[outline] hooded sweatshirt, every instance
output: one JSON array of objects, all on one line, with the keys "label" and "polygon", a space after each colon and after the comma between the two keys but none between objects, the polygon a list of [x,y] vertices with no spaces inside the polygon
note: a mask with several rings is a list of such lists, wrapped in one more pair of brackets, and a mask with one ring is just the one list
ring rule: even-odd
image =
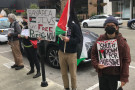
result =
[{"label": "hooded sweatshirt", "polygon": [[95,44],[93,45],[91,54],[92,64],[98,73],[99,76],[103,75],[103,73],[110,75],[120,75],[120,81],[127,82],[128,82],[129,72],[129,66],[131,61],[130,50],[130,49],[127,43],[125,38],[123,38],[121,33],[120,33],[113,39],[117,39],[118,49],[120,61],[120,67],[113,67],[109,68],[111,67],[108,68],[108,67],[105,69],[99,69],[98,67],[99,61],[98,56],[97,45],[97,41],[100,41],[109,40],[109,39],[106,34],[101,35],[97,40]]}]

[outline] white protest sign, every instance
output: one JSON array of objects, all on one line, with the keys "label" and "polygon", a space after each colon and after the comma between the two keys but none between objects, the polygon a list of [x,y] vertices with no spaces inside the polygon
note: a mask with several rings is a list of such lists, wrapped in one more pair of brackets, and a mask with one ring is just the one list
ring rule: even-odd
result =
[{"label": "white protest sign", "polygon": [[28,20],[28,26],[30,30],[30,37],[34,37],[35,38],[40,37],[44,40],[55,41],[55,30],[56,26],[55,26],[56,10],[54,9],[29,9],[27,10]]},{"label": "white protest sign", "polygon": [[99,41],[97,42],[97,46],[99,59],[99,63],[107,66],[120,66],[119,54],[118,49],[117,40],[115,39],[111,39],[113,40]]},{"label": "white protest sign", "polygon": [[8,28],[8,34],[13,33],[14,33],[14,28]]},{"label": "white protest sign", "polygon": [[29,29],[22,29],[21,35],[24,36],[29,36]]}]

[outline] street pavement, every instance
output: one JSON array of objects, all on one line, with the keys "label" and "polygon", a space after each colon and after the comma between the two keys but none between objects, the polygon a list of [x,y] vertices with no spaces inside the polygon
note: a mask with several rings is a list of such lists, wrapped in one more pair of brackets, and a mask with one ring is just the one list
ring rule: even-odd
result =
[{"label": "street pavement", "polygon": [[29,70],[26,67],[20,70],[11,69],[10,67],[14,64],[14,62],[0,55],[0,90],[63,90],[63,86],[60,85],[48,79],[47,78],[48,86],[46,87],[41,87],[41,83],[42,79],[41,77],[34,79],[32,78],[34,74],[30,75],[26,75],[26,74]]}]

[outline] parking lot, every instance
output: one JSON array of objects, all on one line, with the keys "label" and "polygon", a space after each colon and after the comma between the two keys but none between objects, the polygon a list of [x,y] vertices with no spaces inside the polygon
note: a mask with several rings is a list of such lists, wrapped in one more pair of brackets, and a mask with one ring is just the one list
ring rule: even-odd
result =
[{"label": "parking lot", "polygon": [[[98,90],[98,78],[97,73],[96,73],[94,68],[92,67],[91,63],[83,63],[78,66],[77,77],[77,82],[78,90]],[[135,84],[134,86],[135,78],[135,59],[134,61],[135,55],[135,30],[132,30],[126,27],[126,25],[124,26],[120,26],[120,31],[123,35],[126,38],[131,50],[131,59],[132,59],[130,67],[130,72],[129,83],[126,84],[126,86],[124,86],[124,90],[135,90]],[[61,76],[60,71],[60,69],[56,69],[51,67],[47,64],[45,64],[46,76],[48,78],[57,83],[61,85],[63,85]],[[5,44],[1,44],[3,45],[0,45],[0,55],[1,55],[13,61],[13,58],[11,50],[9,45]],[[96,33],[99,35],[104,33],[104,28],[84,28],[82,29],[86,29]],[[29,68],[29,64],[25,56],[24,57],[23,59],[26,67]]]}]

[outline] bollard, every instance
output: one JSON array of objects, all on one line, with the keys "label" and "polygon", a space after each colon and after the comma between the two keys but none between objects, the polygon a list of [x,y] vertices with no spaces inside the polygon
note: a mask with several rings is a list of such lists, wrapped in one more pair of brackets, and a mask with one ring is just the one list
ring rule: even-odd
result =
[{"label": "bollard", "polygon": [[43,87],[47,87],[48,85],[47,81],[46,80],[45,69],[44,62],[44,58],[46,55],[45,56],[46,52],[46,47],[48,42],[43,40],[41,41],[40,42],[38,45],[40,57],[41,63],[42,75],[42,79],[41,86]]}]

